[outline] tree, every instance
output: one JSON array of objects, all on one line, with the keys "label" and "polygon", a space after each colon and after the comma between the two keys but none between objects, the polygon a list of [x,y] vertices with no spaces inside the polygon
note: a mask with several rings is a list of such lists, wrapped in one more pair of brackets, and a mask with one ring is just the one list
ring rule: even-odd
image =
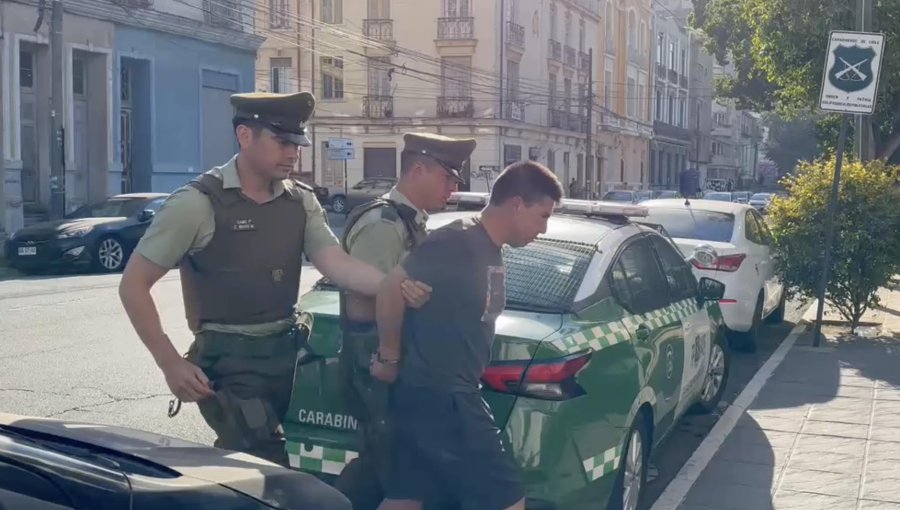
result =
[{"label": "tree", "polygon": [[819,145],[816,129],[815,119],[807,116],[801,116],[791,119],[785,119],[776,114],[769,113],[763,116],[763,122],[769,130],[768,138],[763,147],[765,154],[777,167],[781,175],[791,173],[800,161],[811,161],[820,156],[824,151]]},{"label": "tree", "polygon": [[[855,24],[855,0],[693,0],[695,9],[692,24],[707,34],[707,47],[722,65],[733,65],[734,77],[721,79],[715,84],[719,95],[736,99],[739,107],[759,111],[777,110],[787,116],[817,108],[829,34],[832,29],[854,30]],[[880,0],[874,8],[872,31],[885,33],[887,49],[882,53],[883,62],[878,92],[877,109],[865,126],[874,135],[870,138],[876,158],[888,160],[900,150],[900,53],[891,49],[892,42],[900,39],[900,0]]]},{"label": "tree", "polygon": [[[896,187],[900,178],[900,167],[886,165],[876,160],[864,165],[856,162],[844,162],[841,176],[838,212],[835,218],[835,232],[830,276],[826,291],[826,300],[855,328],[865,312],[878,304],[877,292],[900,268],[900,192]],[[768,221],[774,237],[778,265],[789,293],[810,297],[817,295],[823,260],[823,241],[826,237],[825,222],[831,191],[835,159],[830,157],[810,163],[800,163],[794,176],[787,176],[782,182],[789,192],[789,197],[775,200],[770,208]]]}]

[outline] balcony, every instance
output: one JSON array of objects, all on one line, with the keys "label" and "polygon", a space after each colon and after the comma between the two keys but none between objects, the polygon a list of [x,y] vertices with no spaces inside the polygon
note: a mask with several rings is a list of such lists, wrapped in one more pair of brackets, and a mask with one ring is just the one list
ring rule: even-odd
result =
[{"label": "balcony", "polygon": [[659,80],[665,80],[667,75],[667,71],[665,66],[657,61],[656,66],[656,75]]},{"label": "balcony", "polygon": [[573,48],[569,46],[565,46],[565,64],[574,68],[577,67],[577,51]]},{"label": "balcony", "polygon": [[364,35],[369,38],[382,41],[394,41],[393,30],[393,19],[363,19],[363,27]]},{"label": "balcony", "polygon": [[474,105],[472,97],[448,96],[439,96],[437,99],[437,116],[445,118],[470,118],[474,116]]},{"label": "balcony", "polygon": [[691,138],[690,133],[688,129],[666,123],[659,121],[654,121],[653,126],[653,131],[656,136],[678,141],[689,142]]},{"label": "balcony", "polygon": [[437,40],[470,40],[474,39],[474,17],[443,17],[437,19]]},{"label": "balcony", "polygon": [[239,31],[243,30],[241,23],[241,14],[240,7],[236,0],[224,0],[220,1],[203,0],[204,21],[209,25],[222,28]]},{"label": "balcony", "polygon": [[504,118],[511,120],[518,121],[523,121],[525,112],[525,104],[520,101],[507,101],[504,106],[505,106]]},{"label": "balcony", "polygon": [[590,55],[585,52],[578,52],[578,70],[582,72],[587,73],[590,69]]},{"label": "balcony", "polygon": [[518,48],[524,49],[525,43],[525,31],[524,27],[511,21],[507,21],[506,43]]},{"label": "balcony", "polygon": [[548,58],[559,62],[563,62],[562,53],[562,46],[560,42],[552,39],[548,40]]},{"label": "balcony", "polygon": [[668,75],[668,80],[673,84],[678,84],[678,72],[672,69],[669,69],[667,73]]},{"label": "balcony", "polygon": [[688,88],[688,81],[686,76],[685,75],[681,75],[679,79],[680,85],[683,88]]},{"label": "balcony", "polygon": [[389,118],[393,118],[393,100],[392,96],[369,95],[363,97],[363,104],[362,108],[364,117],[380,119]]},{"label": "balcony", "polygon": [[549,108],[550,127],[560,129],[578,132],[585,132],[587,126],[586,117],[582,114],[570,112],[565,105],[560,106],[552,105]]},{"label": "balcony", "polygon": [[630,62],[637,65],[641,67],[645,67],[645,55],[641,53],[638,49],[633,47],[629,47],[628,52],[628,58]]}]

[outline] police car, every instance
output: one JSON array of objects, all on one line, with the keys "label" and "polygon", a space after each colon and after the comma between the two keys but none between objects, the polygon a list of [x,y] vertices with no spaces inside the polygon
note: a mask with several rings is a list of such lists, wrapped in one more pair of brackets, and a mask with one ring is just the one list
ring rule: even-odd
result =
[{"label": "police car", "polygon": [[[482,392],[493,413],[509,452],[520,467],[526,485],[528,509],[636,509],[645,483],[650,451],[663,441],[681,417],[689,411],[709,412],[717,406],[727,382],[729,366],[722,315],[717,302],[724,293],[724,284],[708,278],[696,279],[688,263],[661,229],[641,222],[648,210],[640,205],[565,199],[549,222],[547,233],[526,247],[504,249],[507,272],[507,308],[497,322],[491,363],[482,377]],[[341,346],[337,291],[323,281],[301,298],[301,307],[315,316],[314,334],[298,360],[292,399],[285,425],[291,466],[329,478],[337,475],[356,456],[358,424],[342,404],[337,358]],[[470,193],[462,200],[473,207],[431,215],[428,228],[434,229],[461,217],[476,214],[488,198]]]}]

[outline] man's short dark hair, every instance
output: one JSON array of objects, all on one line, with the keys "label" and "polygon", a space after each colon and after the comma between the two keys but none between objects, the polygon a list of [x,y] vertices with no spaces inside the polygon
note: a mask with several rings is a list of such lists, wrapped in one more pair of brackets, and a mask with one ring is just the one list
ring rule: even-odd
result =
[{"label": "man's short dark hair", "polygon": [[427,164],[429,160],[427,156],[413,152],[407,151],[401,151],[401,165],[400,169],[401,175],[405,175],[412,167],[416,163],[421,161],[423,164]]},{"label": "man's short dark hair", "polygon": [[254,137],[258,137],[263,130],[267,128],[267,125],[256,120],[246,118],[242,117],[234,117],[232,123],[233,121],[233,129],[236,135],[236,133],[238,126],[243,125],[249,128],[253,132]]},{"label": "man's short dark hair", "polygon": [[513,197],[521,197],[529,206],[545,198],[549,198],[558,204],[563,194],[563,189],[556,175],[544,165],[533,161],[521,161],[510,165],[502,172],[493,184],[490,197],[490,205],[501,205]]}]

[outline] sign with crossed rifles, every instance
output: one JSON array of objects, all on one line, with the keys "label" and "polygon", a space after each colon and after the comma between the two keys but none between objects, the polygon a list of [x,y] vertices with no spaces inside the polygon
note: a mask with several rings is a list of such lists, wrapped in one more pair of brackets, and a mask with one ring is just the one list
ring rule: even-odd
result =
[{"label": "sign with crossed rifles", "polygon": [[846,31],[831,31],[820,99],[820,108],[823,110],[855,114],[872,114],[875,107],[879,75],[884,46],[884,35],[879,33],[852,32]]}]

